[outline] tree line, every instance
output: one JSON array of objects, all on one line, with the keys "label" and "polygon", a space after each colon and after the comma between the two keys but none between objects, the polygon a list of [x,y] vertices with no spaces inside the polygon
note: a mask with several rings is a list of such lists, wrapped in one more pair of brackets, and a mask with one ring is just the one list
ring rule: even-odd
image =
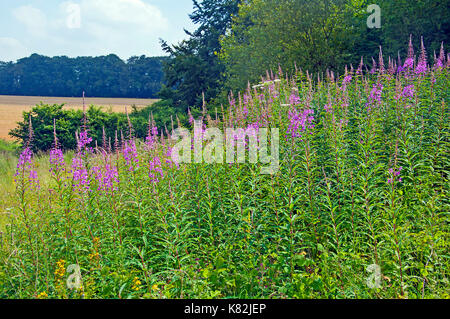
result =
[{"label": "tree line", "polygon": [[418,52],[422,36],[428,52],[439,51],[442,40],[447,50],[450,37],[450,1],[423,0],[419,1],[401,0],[380,0],[376,2],[381,11],[381,28],[369,28],[367,21],[371,14],[367,8],[374,2],[370,0],[210,0],[198,1],[194,0],[194,10],[190,17],[198,27],[195,32],[187,32],[189,39],[172,46],[163,41],[163,47],[170,57],[164,67],[167,83],[163,88],[161,97],[174,99],[177,105],[185,108],[203,105],[203,94],[208,102],[227,103],[230,91],[242,90],[251,82],[259,81],[266,71],[277,73],[280,68],[287,72],[292,71],[297,67],[314,73],[332,70],[337,74],[343,74],[346,66],[353,64],[356,69],[362,56],[367,67],[372,67],[372,56],[378,61],[377,56],[381,45],[387,61],[389,56],[397,62],[398,56],[404,59],[407,53],[406,49],[411,34]]},{"label": "tree line", "polygon": [[102,97],[147,98],[156,98],[164,80],[162,65],[168,57],[156,57],[136,56],[124,61],[117,56],[113,54],[107,56],[70,58],[65,56],[53,57],[48,57],[36,54],[13,62],[0,62],[0,95],[52,96],[69,97],[81,97],[84,90],[89,96]]}]

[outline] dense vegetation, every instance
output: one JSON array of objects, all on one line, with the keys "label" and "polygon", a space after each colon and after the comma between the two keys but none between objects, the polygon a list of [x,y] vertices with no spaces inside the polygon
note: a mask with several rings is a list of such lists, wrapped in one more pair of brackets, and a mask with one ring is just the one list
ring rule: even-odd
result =
[{"label": "dense vegetation", "polygon": [[340,0],[320,0],[316,1],[302,0],[252,0],[243,2],[239,9],[239,13],[233,20],[232,29],[221,41],[222,46],[221,59],[226,66],[227,79],[225,84],[228,89],[241,89],[247,85],[247,81],[255,81],[268,70],[278,70],[279,65],[284,69],[293,70],[296,65],[311,72],[324,72],[328,69],[343,74],[345,66],[351,63],[357,64],[362,56],[370,66],[372,57],[377,55],[380,44],[384,49],[386,55],[397,59],[397,54],[406,55],[406,42],[410,34],[416,39],[423,35],[426,46],[438,52],[442,41],[449,44],[450,24],[449,1],[436,1],[432,0],[418,1],[402,1],[383,0],[375,2],[380,8],[380,28],[368,29],[367,20],[371,13],[366,10],[373,1],[359,0],[354,1]]},{"label": "dense vegetation", "polygon": [[[152,117],[156,125],[165,129],[167,134],[168,130],[180,123],[187,124],[187,115],[173,107],[170,101],[159,101],[149,106],[139,109],[132,107],[127,113],[116,113],[91,105],[86,110],[88,117],[88,124],[90,128],[90,134],[94,141],[99,145],[104,141],[105,136],[109,136],[107,142],[110,143],[109,138],[114,139],[116,134],[120,138],[127,132],[129,123],[131,123],[135,137],[140,138],[145,138],[147,131],[147,122]],[[42,104],[34,106],[31,111],[23,113],[23,120],[19,122],[17,127],[10,132],[10,135],[18,140],[23,146],[29,141],[29,132],[30,122],[34,129],[32,149],[36,152],[41,151],[46,152],[52,148],[54,140],[54,125],[56,125],[56,131],[61,149],[66,150],[75,150],[77,145],[76,138],[73,132],[77,130],[82,122],[83,116],[83,111],[71,109],[63,109],[63,105],[47,105]]]},{"label": "dense vegetation", "polygon": [[377,2],[381,9],[381,29],[369,29],[367,25],[369,0],[295,0],[204,0],[200,1],[194,0],[191,20],[198,27],[193,32],[185,30],[188,38],[177,44],[170,44],[161,39],[162,47],[169,57],[132,57],[125,62],[113,54],[107,56],[70,58],[66,57],[45,57],[36,54],[13,63],[0,62],[0,94],[17,95],[80,96],[84,90],[88,96],[150,98],[159,97],[183,112],[190,108],[201,108],[204,100],[218,104],[227,103],[229,92],[243,90],[249,82],[259,81],[261,75],[281,68],[293,72],[297,66],[312,72],[324,72],[328,69],[342,75],[346,65],[357,64],[362,56],[371,69],[371,57],[376,55],[380,45],[386,49],[385,53],[397,61],[397,54],[406,55],[405,42],[411,34],[416,41],[423,35],[425,45],[432,51],[438,52],[442,41],[450,43],[450,20],[449,1],[424,0],[420,1],[397,0],[381,0]]},{"label": "dense vegetation", "polygon": [[105,97],[155,98],[160,90],[163,82],[162,64],[168,58],[162,57],[131,57],[125,62],[113,54],[106,56],[69,58],[64,56],[60,57],[47,57],[34,54],[29,57],[20,59],[16,62],[0,62],[0,95],[7,95],[46,96],[80,97],[84,91],[90,96]]},{"label": "dense vegetation", "polygon": [[400,1],[382,0],[375,2],[381,8],[381,29],[370,29],[367,25],[367,20],[371,14],[367,9],[374,2],[369,0],[295,0],[207,0],[199,2],[194,1],[194,12],[191,18],[199,27],[194,33],[188,33],[189,39],[172,47],[164,43],[164,47],[171,58],[164,67],[168,82],[168,87],[162,91],[161,98],[169,98],[176,102],[176,107],[202,107],[202,92],[207,100],[218,104],[227,102],[230,90],[237,91],[245,89],[249,82],[260,81],[260,76],[272,71],[276,73],[279,67],[293,73],[296,67],[311,71],[325,73],[327,69],[332,70],[337,74],[343,74],[346,65],[354,64],[355,69],[362,56],[368,68],[372,67],[371,58],[377,56],[380,44],[386,50],[385,54],[396,60],[399,52],[402,56],[406,55],[407,40],[411,34],[417,44],[423,35],[424,43],[431,51],[439,52],[441,42],[450,43],[450,20],[449,1],[424,0],[420,1],[398,0]]},{"label": "dense vegetation", "polygon": [[[448,298],[450,232],[448,227],[450,150],[449,65],[443,50],[430,67],[424,47],[417,63],[411,45],[407,60],[394,68],[394,64],[385,65],[381,54],[376,69],[365,73],[365,64],[339,78],[330,73],[319,80],[304,71],[291,76],[281,70],[261,83],[231,98],[229,107],[216,118],[204,111],[201,118],[206,127],[280,128],[280,169],[275,175],[260,175],[261,164],[177,164],[171,156],[173,142],[150,120],[146,141],[134,138],[131,128],[123,141],[115,140],[111,149],[107,143],[94,148],[85,117],[79,130],[76,153],[63,155],[56,141],[48,157],[35,158],[29,145],[25,145],[16,169],[14,197],[6,204],[8,220],[0,236],[0,298],[212,298],[229,297],[254,298]],[[82,281],[78,289],[67,289],[68,265],[80,265]],[[42,172],[43,160],[49,161]]]}]

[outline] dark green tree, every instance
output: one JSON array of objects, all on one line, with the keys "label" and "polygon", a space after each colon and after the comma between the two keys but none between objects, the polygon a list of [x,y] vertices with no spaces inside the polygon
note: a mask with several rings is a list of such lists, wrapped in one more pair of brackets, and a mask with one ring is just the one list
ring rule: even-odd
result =
[{"label": "dark green tree", "polygon": [[[376,2],[380,6],[381,12],[381,29],[367,29],[363,24],[358,37],[358,47],[354,49],[361,55],[372,56],[378,53],[379,45],[382,45],[385,54],[395,57],[400,53],[403,58],[407,55],[407,45],[409,40],[409,36],[412,35],[415,47],[420,48],[420,38],[423,37],[425,46],[431,55],[435,50],[439,55],[439,51],[442,41],[447,47],[450,43],[450,0],[422,0],[418,1],[398,0],[394,1],[390,0],[381,0]],[[367,0],[363,2],[365,6],[374,2]]]},{"label": "dark green tree", "polygon": [[163,80],[162,64],[168,57],[132,57],[126,63],[113,53],[107,56],[69,58],[64,56],[52,58],[36,54],[20,59],[15,63],[0,63],[0,94],[7,95],[45,96],[80,97],[84,90],[88,96],[108,97],[155,98],[160,90]]},{"label": "dark green tree", "polygon": [[442,40],[447,47],[450,40],[450,0],[439,1],[431,0],[412,1],[404,0],[382,0],[375,2],[381,8],[381,28],[368,29],[367,20],[371,13],[366,9],[374,2],[369,0],[294,0],[247,0],[239,8],[239,14],[233,19],[232,30],[222,37],[221,61],[226,65],[226,79],[224,91],[242,89],[250,82],[258,81],[267,70],[277,72],[279,64],[284,70],[292,71],[295,66],[311,72],[325,72],[328,68],[342,75],[346,65],[359,65],[361,55],[371,67],[371,56],[377,60],[380,46],[382,46],[385,57],[391,56],[396,61],[399,52],[404,60],[410,33],[418,50],[420,43],[421,35],[431,57],[434,50],[438,53]]},{"label": "dark green tree", "polygon": [[190,39],[172,46],[165,41],[161,40],[164,51],[168,53],[171,58],[164,66],[165,78],[167,83],[160,92],[160,97],[164,99],[171,99],[177,107],[185,109],[189,106],[201,106],[203,92],[207,101],[215,98],[222,90],[221,85],[225,68],[218,58],[218,53],[221,49],[220,38],[230,29],[232,18],[238,11],[239,0],[205,0],[200,2],[194,1],[194,11],[189,17],[199,27],[192,33],[185,30]]}]

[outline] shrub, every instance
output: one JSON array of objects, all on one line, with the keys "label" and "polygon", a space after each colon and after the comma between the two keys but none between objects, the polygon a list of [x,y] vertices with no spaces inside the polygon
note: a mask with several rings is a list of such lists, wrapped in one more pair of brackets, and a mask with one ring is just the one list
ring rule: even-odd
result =
[{"label": "shrub", "polygon": [[[54,139],[53,137],[54,125],[54,121],[56,124],[56,131],[60,145],[65,150],[74,150],[76,147],[76,138],[74,132],[77,131],[82,123],[83,115],[83,110],[63,109],[63,105],[46,105],[41,103],[40,105],[36,105],[30,112],[24,112],[22,122],[18,123],[18,127],[10,132],[10,136],[14,137],[24,145],[28,142],[30,116],[34,133],[33,135],[32,148],[35,152],[39,151],[46,152],[52,148]],[[86,110],[88,121],[89,132],[94,141],[100,146],[103,141],[103,128],[108,142],[110,138],[113,143],[116,135],[120,138],[122,133],[126,135],[128,131],[128,120],[125,113],[114,113],[111,111],[103,111],[102,108],[91,105]],[[133,127],[135,136],[139,138],[144,138],[147,133],[147,124],[152,112],[157,125],[163,127],[170,124],[170,116],[174,118],[178,115],[181,122],[184,122],[186,117],[178,112],[178,110],[172,107],[170,101],[157,102],[153,105],[140,109],[134,107],[130,110],[129,117]]]}]

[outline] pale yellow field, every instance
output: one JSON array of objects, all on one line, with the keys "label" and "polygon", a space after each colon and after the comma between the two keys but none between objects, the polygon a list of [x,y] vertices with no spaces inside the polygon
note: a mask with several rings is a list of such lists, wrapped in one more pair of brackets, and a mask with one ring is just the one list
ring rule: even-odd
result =
[{"label": "pale yellow field", "polygon": [[[47,97],[8,96],[0,96],[0,139],[11,140],[8,134],[10,130],[15,128],[18,122],[22,120],[22,112],[31,110],[31,108],[42,101],[45,104],[65,104],[64,108],[71,109],[82,109],[83,103],[82,98]],[[111,108],[113,112],[125,112],[126,105],[131,112],[131,106],[134,105],[139,108],[151,105],[158,100],[152,99],[139,99],[117,98],[86,98],[85,102],[88,107],[90,104],[103,107],[105,111]]]}]

